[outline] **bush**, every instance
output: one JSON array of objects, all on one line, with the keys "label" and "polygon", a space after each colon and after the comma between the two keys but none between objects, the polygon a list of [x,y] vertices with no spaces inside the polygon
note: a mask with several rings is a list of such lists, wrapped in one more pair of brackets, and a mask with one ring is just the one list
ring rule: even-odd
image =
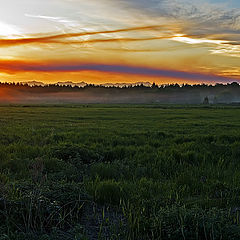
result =
[{"label": "bush", "polygon": [[10,170],[11,173],[15,174],[20,177],[24,177],[29,176],[29,170],[30,160],[28,159],[13,159],[5,163],[4,168]]},{"label": "bush", "polygon": [[117,179],[119,173],[118,172],[115,166],[111,164],[99,163],[95,163],[91,168],[90,173],[93,179],[95,179],[98,175],[100,179],[105,180],[113,179]]},{"label": "bush", "polygon": [[69,166],[66,166],[66,163],[61,160],[60,160],[56,158],[47,158],[49,159],[44,159],[43,164],[45,168],[46,171],[49,172],[58,172],[63,170]]},{"label": "bush", "polygon": [[79,166],[82,164],[88,164],[97,161],[101,158],[99,154],[90,149],[86,148],[85,146],[74,144],[61,144],[52,149],[52,153],[53,157],[55,157],[66,162],[72,163],[73,164],[77,166]]},{"label": "bush", "polygon": [[4,169],[5,165],[10,159],[10,155],[8,153],[5,149],[5,147],[1,146],[0,147],[0,168],[3,169]]},{"label": "bush", "polygon": [[87,188],[90,193],[90,194],[94,196],[94,200],[102,204],[106,203],[113,204],[119,204],[120,202],[120,200],[124,199],[126,196],[126,194],[120,186],[121,185],[113,180],[111,180],[99,181],[99,178],[98,178],[93,182],[91,182]]}]

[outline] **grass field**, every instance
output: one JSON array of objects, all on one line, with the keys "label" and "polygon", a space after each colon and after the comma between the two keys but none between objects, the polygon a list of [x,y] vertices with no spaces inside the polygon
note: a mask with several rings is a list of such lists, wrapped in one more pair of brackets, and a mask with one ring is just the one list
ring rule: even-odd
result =
[{"label": "grass field", "polygon": [[0,239],[125,239],[206,239],[210,240],[225,239],[240,239],[240,106],[178,106],[156,105],[59,105],[57,106],[0,106],[0,113],[0,223]]}]

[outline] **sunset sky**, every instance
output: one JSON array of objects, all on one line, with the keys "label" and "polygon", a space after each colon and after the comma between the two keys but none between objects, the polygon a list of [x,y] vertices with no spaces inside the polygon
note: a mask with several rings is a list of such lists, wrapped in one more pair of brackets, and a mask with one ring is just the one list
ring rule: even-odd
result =
[{"label": "sunset sky", "polygon": [[208,83],[240,81],[240,0],[234,0],[105,0],[0,0],[0,82],[40,81],[46,83],[52,83],[63,81],[98,83],[134,82],[145,81],[161,83]]}]

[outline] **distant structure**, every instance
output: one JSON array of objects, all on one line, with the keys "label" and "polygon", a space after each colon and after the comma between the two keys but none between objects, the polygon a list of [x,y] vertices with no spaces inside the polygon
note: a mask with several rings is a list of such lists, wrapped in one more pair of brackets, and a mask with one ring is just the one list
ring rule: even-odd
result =
[{"label": "distant structure", "polygon": [[205,97],[203,101],[203,104],[208,105],[209,104],[209,100],[208,97]]},{"label": "distant structure", "polygon": [[216,96],[215,96],[213,100],[213,104],[218,104],[218,100]]}]

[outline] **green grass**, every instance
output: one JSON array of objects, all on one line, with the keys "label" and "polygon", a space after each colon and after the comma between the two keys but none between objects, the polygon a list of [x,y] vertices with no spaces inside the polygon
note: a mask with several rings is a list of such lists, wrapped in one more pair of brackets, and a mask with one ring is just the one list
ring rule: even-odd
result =
[{"label": "green grass", "polygon": [[[0,106],[0,234],[0,239],[200,239],[240,239],[240,106],[215,106],[121,105],[97,105],[19,106]],[[86,221],[86,216],[92,216]]]}]

